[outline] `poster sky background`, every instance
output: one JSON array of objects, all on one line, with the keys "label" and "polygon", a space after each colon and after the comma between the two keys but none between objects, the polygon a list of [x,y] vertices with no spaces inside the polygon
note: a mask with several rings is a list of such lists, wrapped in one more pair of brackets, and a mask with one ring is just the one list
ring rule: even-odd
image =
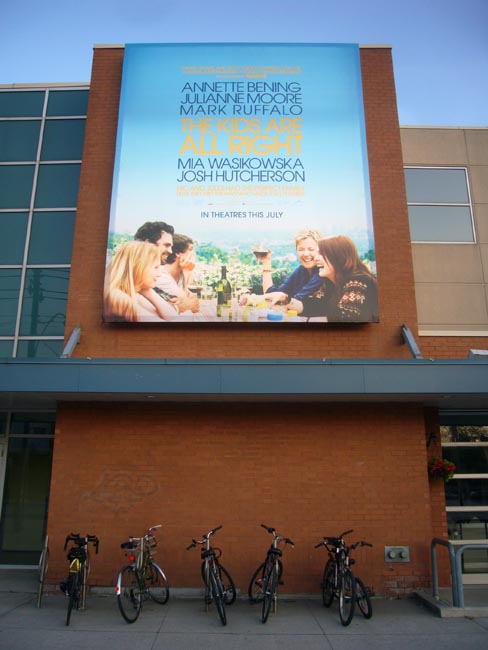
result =
[{"label": "poster sky background", "polygon": [[[312,45],[300,46],[272,44],[239,46],[230,45],[128,45],[125,55],[111,224],[111,232],[132,235],[144,221],[162,219],[196,239],[231,245],[248,238],[292,242],[294,233],[302,227],[316,228],[327,234],[349,234],[364,252],[374,247],[370,219],[369,183],[366,156],[361,83],[357,45]],[[196,65],[220,66],[300,66],[301,74],[274,74],[265,78],[228,78],[235,81],[297,82],[301,85],[303,101],[301,151],[299,156],[306,173],[305,196],[290,198],[223,197],[214,199],[176,196],[177,180],[181,173],[177,167],[179,153],[186,136],[182,131],[180,108],[185,83],[219,81],[218,76],[210,74],[182,74],[182,67]],[[283,216],[277,224],[267,220],[231,219],[202,219],[201,212],[210,210],[231,211],[283,211]],[[230,135],[221,133],[217,136],[220,150],[225,152]],[[190,152],[181,156],[184,160],[201,158],[206,165],[208,157]],[[258,115],[263,130],[274,115]],[[240,157],[226,154],[209,158],[220,159]],[[184,183],[188,188],[199,183]],[[236,180],[233,185],[247,185]],[[291,158],[279,152],[278,157]],[[258,160],[266,157],[250,155]],[[227,104],[228,116],[232,108]],[[286,134],[278,134],[281,141]],[[217,181],[209,185],[223,185]],[[218,120],[213,116],[213,127]]]}]

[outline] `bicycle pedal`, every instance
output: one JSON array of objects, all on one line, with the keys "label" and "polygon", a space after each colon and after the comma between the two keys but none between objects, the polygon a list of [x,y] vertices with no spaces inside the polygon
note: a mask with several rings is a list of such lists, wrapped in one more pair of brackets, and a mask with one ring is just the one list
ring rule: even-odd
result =
[{"label": "bicycle pedal", "polygon": [[210,597],[206,597],[205,600],[206,604],[211,604],[213,601],[214,600]]}]

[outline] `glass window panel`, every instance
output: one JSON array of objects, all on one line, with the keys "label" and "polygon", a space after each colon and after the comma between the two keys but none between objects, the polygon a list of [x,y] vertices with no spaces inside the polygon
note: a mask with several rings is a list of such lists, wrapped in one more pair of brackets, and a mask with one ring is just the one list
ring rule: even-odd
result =
[{"label": "glass window panel", "polygon": [[[441,425],[441,438],[443,443],[470,442],[488,442],[488,425],[470,424]],[[461,418],[461,422],[469,422],[469,417]],[[487,416],[481,416],[482,421],[486,421]]]},{"label": "glass window panel", "polygon": [[488,505],[488,479],[454,479],[445,484],[446,506],[472,506],[476,507]]},{"label": "glass window panel", "polygon": [[455,206],[408,206],[411,237],[411,241],[474,242],[474,237],[471,216],[469,207]]},{"label": "glass window panel", "polygon": [[33,117],[42,116],[45,91],[4,91],[0,93],[0,117]]},{"label": "glass window panel", "polygon": [[71,264],[72,245],[75,219],[75,212],[64,212],[35,212],[33,216],[30,239],[28,258],[28,264]]},{"label": "glass window panel", "polygon": [[50,340],[36,339],[38,340],[19,341],[17,349],[17,358],[59,358],[64,348],[64,340]]},{"label": "glass window panel", "polygon": [[27,269],[22,308],[20,331],[20,336],[64,336],[64,328],[69,276],[69,269]]},{"label": "glass window panel", "polygon": [[15,328],[20,287],[21,275],[20,269],[0,269],[0,336],[13,336],[15,332]]},{"label": "glass window panel", "polygon": [[26,413],[18,412],[12,414],[10,431],[11,435],[24,435],[32,436],[47,435],[54,436],[55,418],[55,414],[51,412],[47,413]]},{"label": "glass window panel", "polygon": [[40,129],[41,120],[32,121],[27,120],[23,121],[0,121],[0,162],[24,162],[36,160]]},{"label": "glass window panel", "polygon": [[469,203],[469,200],[465,170],[461,169],[407,169],[405,171],[407,198],[408,203]]},{"label": "glass window panel", "polygon": [[23,260],[28,218],[28,213],[0,213],[0,265],[22,264]]},{"label": "glass window panel", "polygon": [[457,512],[453,511],[447,511],[448,533],[449,539],[481,539],[488,538],[488,512],[484,511]]},{"label": "glass window panel", "polygon": [[54,164],[50,165],[40,165],[35,202],[35,208],[76,207],[80,172],[80,164]]},{"label": "glass window panel", "polygon": [[[13,351],[13,340],[0,340],[0,357],[5,358],[12,357]],[[1,432],[0,435],[2,435]]]},{"label": "glass window panel", "polygon": [[71,120],[50,120],[45,123],[41,156],[41,160],[81,160],[84,137],[85,125],[85,119],[78,120],[73,119]]},{"label": "glass window panel", "polygon": [[29,209],[32,191],[32,186],[34,174],[34,165],[2,165],[0,168],[0,209]]},{"label": "glass window panel", "polygon": [[86,115],[88,102],[88,90],[51,90],[49,93],[47,112],[47,116],[57,116]]},{"label": "glass window panel", "polygon": [[480,474],[488,473],[488,447],[443,447],[443,457],[453,462],[456,466],[456,473],[465,474],[471,473]]},{"label": "glass window panel", "polygon": [[2,514],[0,528],[0,562],[12,564],[35,564],[38,560],[46,525],[52,460],[53,438],[33,438],[10,438],[8,448]]}]

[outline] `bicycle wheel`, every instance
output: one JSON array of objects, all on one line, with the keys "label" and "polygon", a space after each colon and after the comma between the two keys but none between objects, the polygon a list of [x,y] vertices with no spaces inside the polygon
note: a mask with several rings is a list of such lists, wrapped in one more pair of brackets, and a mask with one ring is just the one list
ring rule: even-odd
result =
[{"label": "bicycle wheel", "polygon": [[40,608],[43,594],[43,589],[44,585],[45,577],[47,573],[49,562],[49,556],[48,537],[46,536],[44,541],[43,548],[41,552],[39,563],[39,581],[37,601],[37,607]]},{"label": "bicycle wheel", "polygon": [[67,612],[66,625],[69,627],[72,610],[79,607],[80,594],[79,589],[79,572],[70,574],[67,587],[69,596],[68,603],[68,608]]},{"label": "bicycle wheel", "polygon": [[226,625],[227,621],[225,609],[225,598],[223,588],[215,566],[211,566],[209,573],[210,587],[212,598],[217,608],[218,613],[221,621],[223,625]]},{"label": "bicycle wheel", "polygon": [[341,577],[341,581],[339,593],[339,612],[342,625],[347,626],[353,618],[356,598],[355,591],[355,577],[347,567]]},{"label": "bicycle wheel", "polygon": [[263,562],[256,570],[253,575],[250,581],[248,589],[248,594],[249,598],[252,603],[256,603],[261,602],[263,598],[264,588],[264,579],[266,567],[266,562]]},{"label": "bicycle wheel", "polygon": [[139,615],[142,605],[142,593],[138,578],[135,569],[131,566],[127,566],[119,573],[117,584],[117,602],[122,616],[128,624],[135,622]]},{"label": "bicycle wheel", "polygon": [[372,605],[370,597],[364,584],[360,578],[356,578],[356,582],[355,586],[356,590],[356,601],[359,608],[363,616],[367,619],[371,618],[373,613],[372,609]]},{"label": "bicycle wheel", "polygon": [[224,593],[225,604],[228,606],[232,605],[236,599],[236,589],[233,580],[227,570],[219,563],[217,565],[220,579],[223,587]]},{"label": "bicycle wheel", "polygon": [[330,607],[334,599],[335,585],[335,563],[329,560],[325,566],[322,584],[322,595],[323,605],[326,607]]},{"label": "bicycle wheel", "polygon": [[261,619],[263,623],[266,623],[270,612],[271,606],[275,598],[278,579],[276,568],[274,562],[269,569],[265,578],[263,597],[262,612]]},{"label": "bicycle wheel", "polygon": [[153,601],[159,604],[166,604],[169,598],[169,585],[166,577],[159,565],[152,561],[146,566],[145,575],[146,587],[150,597]]}]

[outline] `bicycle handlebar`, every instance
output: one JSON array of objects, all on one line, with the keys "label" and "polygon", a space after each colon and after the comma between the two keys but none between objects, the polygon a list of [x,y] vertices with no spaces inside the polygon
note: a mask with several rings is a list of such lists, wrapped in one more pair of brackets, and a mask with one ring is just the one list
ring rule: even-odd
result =
[{"label": "bicycle handlebar", "polygon": [[291,545],[294,549],[295,544],[294,543],[291,539],[286,537],[282,537],[277,533],[275,528],[264,525],[266,524],[261,524],[261,528],[262,526],[268,533],[273,534],[274,538],[278,538],[279,541],[283,541],[287,544]]},{"label": "bicycle handlebar", "polygon": [[194,547],[198,544],[202,544],[206,543],[207,540],[219,530],[223,527],[223,525],[219,525],[213,529],[208,532],[207,534],[203,534],[203,539],[201,540],[197,540],[193,539],[191,544],[186,548],[187,551]]},{"label": "bicycle handlebar", "polygon": [[372,549],[373,545],[372,544],[364,541],[358,541],[357,543],[351,544],[349,548],[353,550],[359,546],[363,547],[364,546],[371,547]]},{"label": "bicycle handlebar", "polygon": [[68,543],[72,541],[79,546],[88,545],[88,543],[92,543],[95,548],[96,554],[98,554],[99,544],[99,540],[97,536],[88,534],[83,537],[79,534],[71,533],[66,537],[64,545],[63,550],[66,550]]}]

